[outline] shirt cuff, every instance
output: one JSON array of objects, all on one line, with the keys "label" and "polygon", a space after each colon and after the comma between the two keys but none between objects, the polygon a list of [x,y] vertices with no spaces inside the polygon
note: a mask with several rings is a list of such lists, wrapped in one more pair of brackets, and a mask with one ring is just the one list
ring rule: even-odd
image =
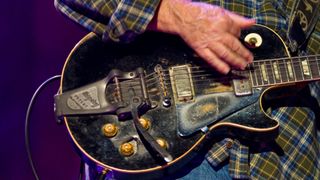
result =
[{"label": "shirt cuff", "polygon": [[207,160],[212,166],[216,167],[221,163],[227,159],[229,158],[229,174],[231,178],[240,179],[248,179],[250,174],[249,171],[250,170],[249,163],[249,149],[248,147],[243,145],[237,140],[233,140],[229,138],[225,138],[225,139],[219,142],[215,143],[206,155]]},{"label": "shirt cuff", "polygon": [[111,17],[109,22],[103,35],[103,40],[111,40],[115,41],[128,42],[132,40],[135,36],[144,32],[155,14],[155,13],[160,2],[160,0],[134,0],[136,1],[128,0],[124,0],[119,3],[117,8]]}]

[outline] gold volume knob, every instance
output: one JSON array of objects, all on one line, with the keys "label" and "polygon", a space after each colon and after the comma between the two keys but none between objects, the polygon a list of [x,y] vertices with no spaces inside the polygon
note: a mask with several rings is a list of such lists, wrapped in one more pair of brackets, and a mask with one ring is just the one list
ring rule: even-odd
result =
[{"label": "gold volume knob", "polygon": [[105,136],[110,137],[112,137],[116,135],[118,131],[118,129],[116,125],[111,123],[107,123],[109,124],[105,124],[102,129]]},{"label": "gold volume knob", "polygon": [[133,154],[134,152],[134,146],[130,143],[123,143],[120,147],[120,153],[125,156],[129,156]]},{"label": "gold volume knob", "polygon": [[159,139],[156,139],[156,141],[160,146],[161,147],[165,149],[169,148],[168,147],[168,145],[167,141],[161,138],[157,138]]},{"label": "gold volume knob", "polygon": [[140,123],[144,129],[149,129],[151,124],[149,119],[145,118],[146,117],[141,117],[139,120]]}]

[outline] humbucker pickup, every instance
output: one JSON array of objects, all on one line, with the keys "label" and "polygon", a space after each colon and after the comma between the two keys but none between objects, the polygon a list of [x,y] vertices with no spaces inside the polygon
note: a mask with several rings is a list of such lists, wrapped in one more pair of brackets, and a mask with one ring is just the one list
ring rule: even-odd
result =
[{"label": "humbucker pickup", "polygon": [[192,80],[191,72],[191,68],[190,65],[183,65],[179,66],[174,66],[169,69],[170,79],[172,87],[175,103],[181,103],[193,101],[194,95],[194,88]]}]

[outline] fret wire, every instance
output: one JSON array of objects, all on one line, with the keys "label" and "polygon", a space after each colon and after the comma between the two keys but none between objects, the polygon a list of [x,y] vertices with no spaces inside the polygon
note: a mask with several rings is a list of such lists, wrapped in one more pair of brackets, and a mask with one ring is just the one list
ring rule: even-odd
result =
[{"label": "fret wire", "polygon": [[299,64],[300,63],[295,61],[295,62],[292,61],[294,72],[296,81],[298,81],[302,79],[301,73],[301,69]]},{"label": "fret wire", "polygon": [[284,61],[284,67],[287,78],[287,82],[288,82],[291,80],[289,79],[290,77],[288,69],[287,62],[286,60],[282,60]]},{"label": "fret wire", "polygon": [[302,80],[305,80],[304,75],[302,64],[301,65],[302,62],[300,58],[297,58],[300,60],[298,62],[300,67],[301,71],[300,71],[302,76]]},{"label": "fret wire", "polygon": [[311,71],[310,74],[311,79],[313,79],[313,75],[312,71],[309,57],[305,57],[307,58],[307,60],[309,67],[309,71]]},{"label": "fret wire", "polygon": [[288,81],[289,82],[293,81],[292,80],[292,74],[293,76],[292,68],[290,62],[290,60],[285,60],[285,65],[287,73]]},{"label": "fret wire", "polygon": [[250,77],[251,81],[252,87],[255,87],[253,80],[253,76],[251,70],[252,72],[250,65],[248,65],[249,67],[248,66],[249,70],[249,75],[251,78]]},{"label": "fret wire", "polygon": [[261,85],[265,85],[263,83],[263,79],[261,75],[261,71],[262,72],[260,67],[260,63],[259,65],[260,62],[256,62],[258,63],[258,67],[259,75],[257,76],[258,80],[258,83],[260,86],[259,81],[260,79]]},{"label": "fret wire", "polygon": [[268,61],[269,67],[268,69],[271,69],[267,71],[270,72],[271,72],[271,76],[272,84],[276,83],[276,80],[274,76],[275,76],[274,73],[274,71],[272,67],[272,62],[270,61]]},{"label": "fret wire", "polygon": [[256,62],[257,66],[257,71],[256,69],[257,73],[257,77],[256,75],[257,78],[257,81],[258,85],[262,85],[263,84],[259,82],[261,82],[261,74],[259,61]]},{"label": "fret wire", "polygon": [[279,60],[278,62],[281,79],[281,82],[286,82],[285,77],[286,73],[285,75],[285,70],[283,69],[286,69],[282,66],[285,66],[283,64],[283,60]]},{"label": "fret wire", "polygon": [[270,83],[268,73],[266,62],[265,60],[264,62],[262,62],[260,63],[262,79],[264,83],[264,85],[269,85]]},{"label": "fret wire", "polygon": [[262,63],[261,67],[264,67],[260,69],[262,70],[262,77],[264,84],[270,84],[270,83],[268,75],[267,67],[265,66],[267,66],[265,62],[262,62]]},{"label": "fret wire", "polygon": [[268,69],[267,61],[264,62],[265,70],[266,72],[265,72],[268,84],[273,84],[270,82],[269,73],[268,72],[270,72],[266,69]]},{"label": "fret wire", "polygon": [[319,75],[320,77],[320,70],[318,58],[316,55],[315,60],[316,58],[316,63]]},{"label": "fret wire", "polygon": [[316,62],[318,69],[319,75],[320,77],[320,71],[319,64],[318,57],[314,57],[316,58]]},{"label": "fret wire", "polygon": [[289,62],[291,65],[291,67],[293,75],[294,80],[297,81],[296,73],[292,59],[291,57],[289,60]]},{"label": "fret wire", "polygon": [[[258,87],[259,85],[257,75],[257,70],[256,72],[255,68],[253,68],[255,76],[256,84]],[[256,62],[253,63],[256,64]]]},{"label": "fret wire", "polygon": [[282,82],[287,82],[286,79],[287,74],[285,69],[287,69],[283,66],[285,66],[283,62],[285,61],[283,60],[280,61],[282,62],[280,65],[278,61],[280,71],[281,81]]},{"label": "fret wire", "polygon": [[282,83],[283,82],[282,77],[281,69],[279,65],[279,61],[276,61],[277,65],[278,72],[280,79],[280,83]]},{"label": "fret wire", "polygon": [[272,64],[271,60],[270,62],[269,60],[270,65],[271,69],[270,67],[272,74],[274,84],[275,82],[276,84],[276,81],[274,71]]},{"label": "fret wire", "polygon": [[317,63],[313,58],[315,57],[310,57],[311,59],[311,61],[308,57],[310,69],[311,71],[312,79],[317,78],[315,77],[319,77],[319,73],[317,65]]},{"label": "fret wire", "polygon": [[[310,65],[309,60],[309,58],[308,57],[304,57],[307,59],[303,59],[307,62],[307,66],[310,76],[309,80],[311,78],[312,79],[313,78]],[[308,79],[308,74],[307,77]]]}]

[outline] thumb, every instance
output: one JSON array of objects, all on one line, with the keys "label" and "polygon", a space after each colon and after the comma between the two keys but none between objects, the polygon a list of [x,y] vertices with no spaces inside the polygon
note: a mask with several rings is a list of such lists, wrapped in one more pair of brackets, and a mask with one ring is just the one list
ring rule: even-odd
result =
[{"label": "thumb", "polygon": [[241,29],[246,28],[248,28],[254,25],[255,23],[256,25],[256,20],[254,19],[244,17],[234,13],[230,12],[229,16]]}]

